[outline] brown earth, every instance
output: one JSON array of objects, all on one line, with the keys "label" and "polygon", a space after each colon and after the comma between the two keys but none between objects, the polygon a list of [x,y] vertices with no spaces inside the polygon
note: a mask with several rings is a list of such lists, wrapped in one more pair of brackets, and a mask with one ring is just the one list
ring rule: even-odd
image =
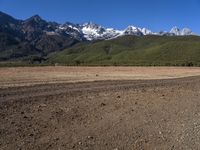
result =
[{"label": "brown earth", "polygon": [[[47,150],[45,149],[54,150],[115,150],[156,149],[200,149],[200,76],[171,79],[143,80],[129,80],[122,75],[123,80],[108,80],[89,82],[59,83],[51,83],[50,77],[47,84],[41,84],[37,79],[37,83],[30,80],[25,83],[20,81],[14,71],[12,78],[18,82],[11,86],[11,75],[4,78],[4,83],[0,90],[0,150]],[[184,71],[179,71],[185,69],[185,72],[190,72],[188,76],[196,75],[192,70],[198,73],[198,68],[191,69],[183,68],[173,69],[167,68],[175,78],[172,72],[177,71],[174,74],[184,75]],[[157,71],[151,71],[155,69],[149,68],[152,73],[147,76],[155,78]],[[2,69],[0,75],[7,72]],[[96,76],[96,70],[93,75]]]},{"label": "brown earth", "polygon": [[192,68],[186,67],[62,67],[58,66],[56,67],[28,67],[6,68],[0,68],[0,87],[23,86],[33,85],[37,84],[58,83],[64,83],[92,81],[111,80],[125,80],[148,79],[161,79],[176,78],[200,75],[200,68],[196,67],[190,67]]}]

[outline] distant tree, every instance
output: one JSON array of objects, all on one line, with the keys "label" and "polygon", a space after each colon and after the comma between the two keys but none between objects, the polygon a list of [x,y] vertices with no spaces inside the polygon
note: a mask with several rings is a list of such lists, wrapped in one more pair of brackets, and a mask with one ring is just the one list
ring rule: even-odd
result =
[{"label": "distant tree", "polygon": [[81,64],[81,61],[80,60],[76,60],[75,63],[77,66]]}]

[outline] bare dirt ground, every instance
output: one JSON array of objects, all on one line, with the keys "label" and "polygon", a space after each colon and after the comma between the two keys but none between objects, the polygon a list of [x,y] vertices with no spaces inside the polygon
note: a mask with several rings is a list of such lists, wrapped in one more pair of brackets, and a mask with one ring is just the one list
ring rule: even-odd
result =
[{"label": "bare dirt ground", "polygon": [[[64,79],[54,78],[55,75],[59,76],[59,70],[65,74],[66,68],[61,67],[53,71],[45,66],[44,71],[55,73],[54,75],[45,76],[41,67],[38,68],[22,68],[26,70],[20,70],[20,68],[6,68],[0,69],[0,86],[0,150],[74,150],[116,150],[155,149],[200,149],[200,76],[192,77],[199,74],[200,70],[197,68],[157,68],[143,68],[145,70],[140,70],[141,68],[104,68],[82,69],[77,75],[76,80],[70,80],[68,76]],[[89,82],[81,77],[81,73],[85,75],[93,76],[93,80],[104,80]],[[29,78],[25,75],[26,80],[22,79],[22,74],[27,75],[26,71],[34,76]],[[115,76],[113,81],[108,76],[115,75],[113,71],[122,73]],[[77,67],[69,68],[76,71]],[[2,78],[3,73],[8,75]],[[179,78],[177,77],[190,76],[190,77]],[[44,82],[39,82],[43,79],[47,80]],[[44,75],[38,77],[35,74]],[[131,71],[135,75],[130,75]],[[71,73],[73,78],[75,73]],[[139,78],[141,80],[131,80]],[[148,79],[160,78],[155,80]],[[73,83],[64,83],[66,81]],[[174,77],[176,79],[168,79]],[[141,72],[140,78],[138,77]]]},{"label": "bare dirt ground", "polygon": [[28,67],[6,68],[0,68],[0,87],[23,86],[39,84],[56,83],[65,83],[74,82],[108,80],[125,80],[148,79],[157,79],[176,78],[200,75],[200,69],[196,67],[189,68],[187,67],[62,67],[56,66],[58,67]]}]

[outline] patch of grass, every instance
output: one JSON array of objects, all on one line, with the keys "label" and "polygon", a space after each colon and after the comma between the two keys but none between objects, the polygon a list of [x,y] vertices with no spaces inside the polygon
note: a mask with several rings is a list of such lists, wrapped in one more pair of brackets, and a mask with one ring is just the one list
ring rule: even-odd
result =
[{"label": "patch of grass", "polygon": [[80,44],[72,48],[69,48],[48,57],[46,64],[74,65],[86,65],[93,66],[97,65],[106,66],[112,65],[117,66],[154,66],[200,66],[200,37],[196,36],[182,36],[178,37],[160,36],[146,36],[142,37],[132,36],[124,36],[116,39],[96,42],[94,43]]}]

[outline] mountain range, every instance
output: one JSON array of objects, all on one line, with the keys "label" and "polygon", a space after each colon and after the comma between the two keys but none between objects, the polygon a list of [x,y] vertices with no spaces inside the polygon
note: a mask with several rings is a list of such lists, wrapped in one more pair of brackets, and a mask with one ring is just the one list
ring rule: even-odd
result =
[{"label": "mountain range", "polygon": [[111,28],[106,28],[100,25],[91,22],[80,24],[76,24],[68,22],[61,24],[54,22],[50,22],[43,19],[39,16],[35,15],[25,20],[20,20],[13,17],[5,13],[0,12],[0,61],[14,60],[17,58],[25,58],[29,59],[29,56],[36,56],[42,58],[47,56],[52,53],[61,51],[67,48],[70,48],[75,45],[79,43],[88,43],[100,41],[105,40],[110,40],[125,36],[135,36],[139,37],[152,36],[159,36],[163,37],[167,36],[171,37],[178,36],[185,36],[196,35],[188,28],[180,29],[174,26],[168,33],[167,31],[153,32],[149,29],[137,27],[131,25],[123,30],[119,30]]}]

